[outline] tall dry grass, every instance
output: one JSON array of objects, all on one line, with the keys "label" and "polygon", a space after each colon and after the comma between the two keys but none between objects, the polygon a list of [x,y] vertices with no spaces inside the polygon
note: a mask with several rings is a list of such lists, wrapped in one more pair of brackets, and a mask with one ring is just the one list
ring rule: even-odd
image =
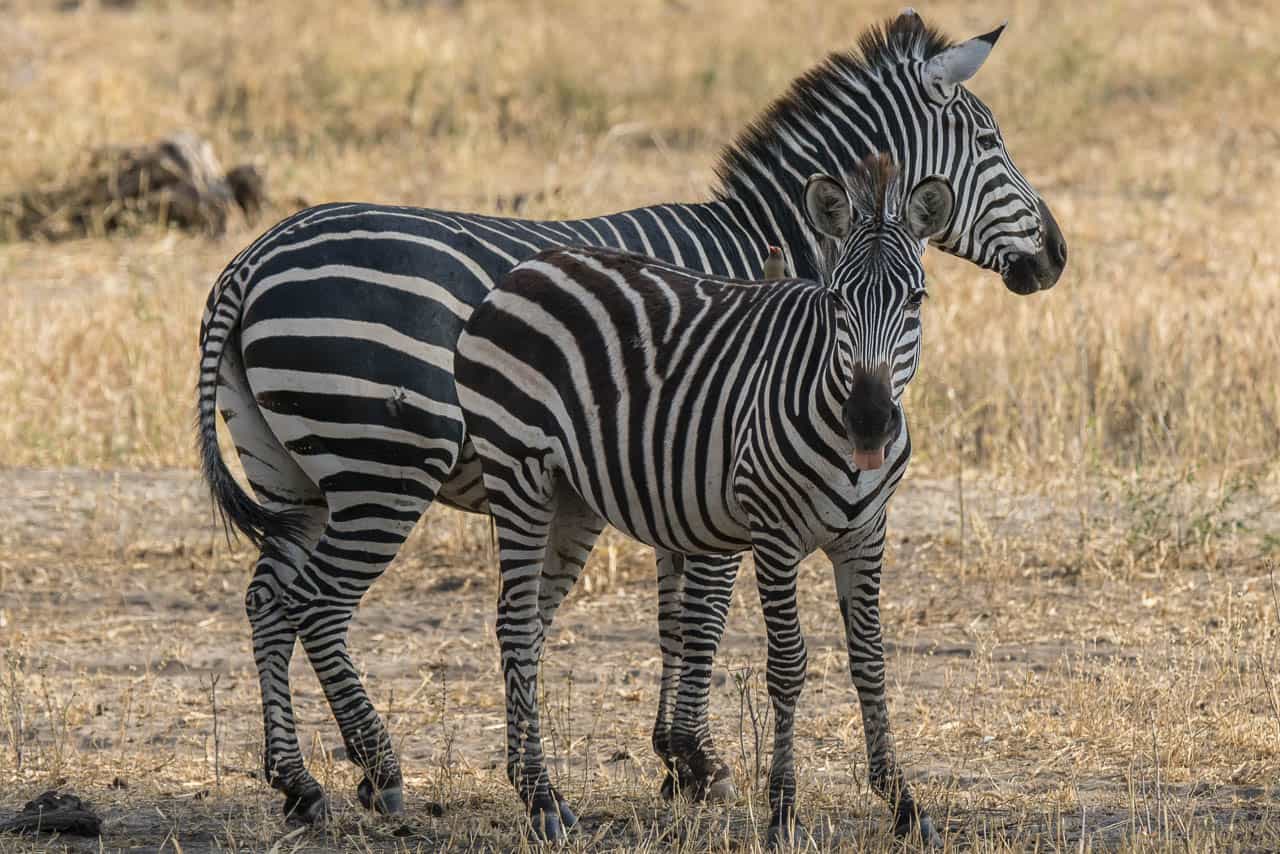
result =
[{"label": "tall dry grass", "polygon": [[[185,126],[210,137],[227,163],[254,158],[265,165],[282,214],[290,200],[360,199],[481,210],[507,210],[518,195],[528,216],[585,215],[657,201],[705,197],[717,151],[795,75],[901,3],[714,1],[698,4],[400,2],[337,3],[320,14],[309,4],[143,2],[125,13],[95,7],[60,14],[53,3],[10,3],[0,34],[0,193],[59,180],[95,145],[144,141]],[[969,36],[1009,16],[1011,27],[971,87],[995,109],[1018,164],[1051,203],[1071,246],[1069,270],[1054,291],[1024,300],[1007,293],[994,276],[934,252],[923,371],[909,394],[921,470],[949,471],[959,450],[970,464],[1047,477],[1096,468],[1273,466],[1280,441],[1275,319],[1280,302],[1280,257],[1267,232],[1275,211],[1280,23],[1258,2],[1073,3],[1014,0],[1002,4],[936,3],[921,10],[949,33]],[[0,245],[0,465],[189,466],[196,327],[204,293],[222,264],[268,222],[212,240],[153,231],[59,245]]]}]

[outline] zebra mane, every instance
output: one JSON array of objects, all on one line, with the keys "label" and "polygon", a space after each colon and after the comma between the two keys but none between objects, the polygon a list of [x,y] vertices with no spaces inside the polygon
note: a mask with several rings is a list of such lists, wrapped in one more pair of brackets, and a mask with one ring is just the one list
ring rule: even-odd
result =
[{"label": "zebra mane", "polygon": [[860,216],[871,220],[876,228],[882,227],[886,218],[896,215],[900,202],[899,170],[891,156],[882,152],[866,156],[854,169],[846,171],[844,181],[854,209]]},{"label": "zebra mane", "polygon": [[879,70],[901,62],[926,60],[953,46],[952,40],[924,22],[916,12],[908,10],[882,24],[872,26],[859,37],[857,47],[847,51],[832,53],[823,61],[794,80],[786,93],[773,102],[760,116],[750,123],[722,153],[715,170],[718,185],[715,196],[723,201],[730,195],[733,175],[752,170],[757,164],[775,159],[779,133],[788,125],[794,128],[798,125],[792,118],[830,112],[829,104],[824,101],[824,95],[834,88],[847,87],[851,81],[866,80],[875,76]]}]

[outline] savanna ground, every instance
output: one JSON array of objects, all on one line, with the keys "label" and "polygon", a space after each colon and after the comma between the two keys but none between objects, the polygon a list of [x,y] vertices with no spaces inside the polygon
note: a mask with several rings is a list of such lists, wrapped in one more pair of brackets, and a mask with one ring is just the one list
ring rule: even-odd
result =
[{"label": "savanna ground", "polygon": [[[991,275],[932,251],[924,369],[908,393],[917,456],[893,509],[883,597],[893,720],[904,764],[956,850],[1280,850],[1280,467],[1280,388],[1276,338],[1280,260],[1274,239],[1280,25],[1268,3],[1076,3],[1012,0],[1002,5],[939,2],[920,11],[957,37],[1012,23],[971,88],[992,106],[1018,163],[1052,206],[1072,249],[1066,275],[1051,293],[1015,298]],[[213,239],[156,229],[58,244],[0,243],[0,816],[55,785],[92,800],[106,819],[101,841],[0,839],[0,848],[499,850],[523,845],[518,804],[501,770],[503,712],[492,620],[496,582],[485,521],[435,508],[361,609],[352,645],[402,753],[410,796],[404,819],[368,818],[353,804],[355,777],[315,680],[299,654],[293,682],[304,743],[338,810],[326,830],[292,831],[258,773],[261,726],[242,595],[251,553],[222,541],[193,469],[191,428],[198,310],[216,272],[266,221]],[[140,2],[125,10],[56,3],[0,3],[0,194],[62,181],[95,145],[142,142],[185,127],[209,137],[227,163],[255,159],[265,166],[280,216],[296,201],[358,199],[563,217],[705,195],[718,148],[802,70],[898,5],[878,2],[536,3],[382,2],[312,9],[310,4]],[[548,647],[545,705],[559,780],[585,819],[570,846],[590,850],[753,850],[768,815],[758,781],[768,756],[762,625],[747,566],[737,593],[714,690],[714,732],[736,765],[741,801],[721,808],[663,804],[648,736],[658,673],[653,572],[648,551],[609,535],[561,613]],[[885,807],[868,793],[861,731],[828,570],[814,558],[802,576],[811,668],[798,726],[802,811],[820,848],[891,849]]]}]

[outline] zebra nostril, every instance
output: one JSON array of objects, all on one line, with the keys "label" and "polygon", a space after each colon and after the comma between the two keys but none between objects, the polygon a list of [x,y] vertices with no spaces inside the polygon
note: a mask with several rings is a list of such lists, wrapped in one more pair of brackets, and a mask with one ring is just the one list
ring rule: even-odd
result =
[{"label": "zebra nostril", "polygon": [[1065,266],[1067,258],[1067,250],[1065,242],[1056,240],[1052,249],[1054,260],[1060,267]]}]

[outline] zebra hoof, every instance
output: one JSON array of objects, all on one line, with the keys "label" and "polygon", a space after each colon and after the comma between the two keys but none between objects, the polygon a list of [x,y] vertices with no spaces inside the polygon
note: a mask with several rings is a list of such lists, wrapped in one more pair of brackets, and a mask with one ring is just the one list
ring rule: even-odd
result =
[{"label": "zebra hoof", "polygon": [[676,777],[672,772],[668,771],[665,775],[661,784],[660,791],[660,795],[663,800],[669,802],[675,798],[676,792]]},{"label": "zebra hoof", "polygon": [[899,838],[906,838],[917,832],[923,845],[928,848],[943,848],[943,841],[936,829],[932,819],[926,812],[918,811],[913,806],[909,808],[900,810],[895,821],[894,835]]},{"label": "zebra hoof", "polygon": [[[566,828],[561,816],[561,808],[558,804],[554,809],[547,807],[536,807],[532,809],[529,816],[533,838],[537,841],[552,844],[558,844],[564,842],[566,838]],[[568,813],[572,816],[572,810]]]},{"label": "zebra hoof", "polygon": [[362,779],[358,786],[357,791],[358,800],[365,809],[370,810],[382,815],[400,815],[404,813],[403,791],[401,786],[397,785],[375,790],[371,781],[367,777]]},{"label": "zebra hoof", "polygon": [[731,804],[737,800],[737,789],[732,780],[713,780],[707,787],[707,804]]},{"label": "zebra hoof", "polygon": [[921,838],[925,847],[936,849],[942,849],[944,845],[942,838],[935,828],[933,821],[928,815],[922,815],[919,827]]},{"label": "zebra hoof", "polygon": [[786,851],[807,847],[810,840],[809,834],[792,813],[790,820],[771,822],[767,836],[767,848],[772,851],[782,850]]},{"label": "zebra hoof", "polygon": [[330,809],[323,792],[318,785],[313,789],[308,789],[300,794],[287,796],[285,801],[284,812],[286,823],[292,826],[319,826],[325,824],[330,817]]},{"label": "zebra hoof", "polygon": [[566,831],[573,828],[578,822],[578,818],[573,810],[567,801],[555,793],[561,825]]},{"label": "zebra hoof", "polygon": [[705,792],[705,799],[708,803],[717,804],[726,804],[735,802],[738,798],[735,786],[728,768],[724,766],[707,785]]}]

